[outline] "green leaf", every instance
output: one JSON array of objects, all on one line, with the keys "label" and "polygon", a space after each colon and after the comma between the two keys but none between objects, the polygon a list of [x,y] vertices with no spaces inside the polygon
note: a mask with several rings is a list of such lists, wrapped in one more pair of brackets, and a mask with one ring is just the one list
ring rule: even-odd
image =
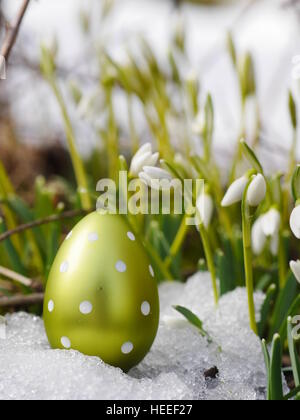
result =
[{"label": "green leaf", "polygon": [[284,319],[280,328],[279,332],[283,340],[287,339],[286,338],[287,330],[287,321],[288,317],[292,317],[298,314],[299,313],[300,305],[300,294],[298,294],[295,299],[292,303]]},{"label": "green leaf", "polygon": [[281,369],[282,365],[282,348],[281,339],[279,334],[275,334],[272,344],[271,356],[270,365],[270,396],[271,400],[276,401],[282,401],[284,398],[283,392],[282,373]]},{"label": "green leaf", "polygon": [[276,284],[271,284],[267,292],[265,300],[261,310],[261,319],[258,325],[259,336],[262,337],[265,331],[268,324],[269,318],[276,293]]},{"label": "green leaf", "polygon": [[255,153],[247,144],[244,140],[241,140],[240,142],[242,149],[242,151],[244,155],[250,164],[253,169],[262,174],[264,174],[263,168],[260,162]]},{"label": "green leaf", "polygon": [[202,336],[202,337],[207,338],[208,342],[211,343],[212,341],[211,337],[209,335],[203,328],[203,322],[192,312],[188,309],[184,307],[180,306],[174,306],[173,308],[187,319],[189,323],[190,323],[197,328]]},{"label": "green leaf", "polygon": [[295,384],[296,387],[300,386],[300,360],[297,352],[296,343],[293,336],[293,328],[292,319],[290,316],[287,323],[288,327],[287,331],[288,341],[289,350],[291,361],[293,372]]},{"label": "green leaf", "polygon": [[231,291],[234,290],[237,285],[235,280],[232,268],[233,258],[232,252],[229,256],[228,252],[226,255],[222,250],[217,250],[216,257],[216,261],[217,275],[220,281],[220,295],[222,296]]},{"label": "green leaf", "polygon": [[268,388],[267,398],[268,402],[271,398],[271,394],[270,377],[270,357],[269,352],[267,346],[266,340],[262,340],[262,346],[264,357],[266,367],[266,371],[267,375],[268,385],[267,390]]},{"label": "green leaf", "polygon": [[193,156],[191,159],[191,161],[194,167],[197,171],[201,177],[203,177],[206,181],[210,180],[210,171],[207,164],[203,159],[198,156]]},{"label": "green leaf", "polygon": [[[13,270],[23,275],[26,275],[26,270],[24,266],[20,256],[10,238],[7,238],[3,243],[4,248],[6,251],[10,263]],[[5,233],[7,229],[6,228],[4,220],[0,217],[0,234]]]},{"label": "green leaf", "polygon": [[297,165],[297,166],[294,172],[291,184],[293,198],[296,203],[300,198],[300,165]]},{"label": "green leaf", "polygon": [[171,173],[174,178],[178,179],[183,183],[184,183],[184,179],[180,173],[176,166],[176,164],[170,162],[162,159],[160,162],[163,169],[164,169]]},{"label": "green leaf", "polygon": [[239,72],[240,86],[242,97],[243,102],[245,103],[247,98],[252,95],[256,94],[256,85],[255,76],[254,65],[252,57],[250,53],[246,53],[242,58],[239,64]]},{"label": "green leaf", "polygon": [[211,147],[212,140],[214,128],[214,110],[212,98],[210,94],[208,94],[207,97],[205,105],[205,118],[204,137],[209,146]]},{"label": "green leaf", "polygon": [[259,279],[258,283],[255,288],[257,291],[261,291],[264,292],[269,288],[271,284],[273,279],[272,280],[272,275],[268,273],[266,273]]},{"label": "green leaf", "polygon": [[232,62],[234,66],[235,68],[237,64],[237,58],[236,49],[231,32],[228,32],[227,35],[227,46]]},{"label": "green leaf", "polygon": [[284,398],[284,400],[289,400],[295,397],[296,400],[300,400],[300,386],[298,386],[287,395]]},{"label": "green leaf", "polygon": [[297,128],[297,109],[296,104],[292,93],[290,90],[289,95],[289,111],[292,125],[295,131]]},{"label": "green leaf", "polygon": [[290,308],[294,300],[298,294],[298,284],[293,274],[290,274],[287,281],[285,287],[281,291],[277,299],[275,307],[273,316],[271,322],[271,327],[270,331],[269,340],[270,341],[274,334],[280,331],[282,323],[286,321]]}]

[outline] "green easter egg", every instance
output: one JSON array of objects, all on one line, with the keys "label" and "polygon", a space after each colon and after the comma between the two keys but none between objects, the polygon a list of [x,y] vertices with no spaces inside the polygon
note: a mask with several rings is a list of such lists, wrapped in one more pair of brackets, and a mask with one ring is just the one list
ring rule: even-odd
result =
[{"label": "green easter egg", "polygon": [[53,349],[73,349],[87,355],[100,357],[104,362],[127,371],[141,361],[151,348],[157,332],[159,319],[159,303],[158,290],[153,269],[142,245],[131,231],[125,219],[118,215],[102,215],[96,212],[89,215],[79,222],[63,243],[52,266],[46,289],[44,307],[44,320],[47,336]]}]

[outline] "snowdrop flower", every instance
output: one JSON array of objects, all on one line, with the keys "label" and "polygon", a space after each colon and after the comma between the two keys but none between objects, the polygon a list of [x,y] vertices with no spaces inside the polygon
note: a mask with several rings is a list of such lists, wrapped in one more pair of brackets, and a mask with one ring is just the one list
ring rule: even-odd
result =
[{"label": "snowdrop flower", "polygon": [[139,173],[142,172],[144,166],[149,166],[151,167],[156,165],[158,161],[159,157],[159,153],[153,153],[152,150],[152,146],[150,143],[146,143],[146,144],[142,146],[134,156],[132,159],[130,170],[130,175],[134,177],[140,176],[139,175]]},{"label": "snowdrop flower", "polygon": [[263,231],[262,226],[262,217],[261,217],[257,219],[253,225],[251,234],[252,238],[252,247],[253,251],[256,255],[260,255],[266,246],[267,238]]},{"label": "snowdrop flower", "polygon": [[291,261],[290,263],[290,267],[295,277],[300,284],[300,260],[296,261]]},{"label": "snowdrop flower", "polygon": [[249,180],[246,176],[243,176],[232,183],[228,189],[225,195],[221,204],[224,207],[228,207],[232,205],[241,201],[242,200],[244,191],[247,185]]},{"label": "snowdrop flower", "polygon": [[296,206],[298,207],[295,207],[291,215],[290,220],[290,226],[293,233],[297,239],[300,239],[300,206]]},{"label": "snowdrop flower", "polygon": [[200,111],[196,117],[192,125],[192,130],[193,134],[198,135],[202,135],[205,125],[205,116],[204,112]]},{"label": "snowdrop flower", "polygon": [[271,210],[262,216],[262,229],[264,234],[268,237],[272,237],[278,233],[280,228],[281,221],[281,217],[280,213],[277,209],[273,208]]},{"label": "snowdrop flower", "polygon": [[256,255],[260,255],[264,249],[266,245],[268,239],[270,239],[270,250],[272,255],[276,256],[278,252],[279,240],[279,231],[281,222],[281,218],[280,214],[278,210],[273,208],[268,212],[263,215],[257,219],[252,228],[252,247],[253,251]]},{"label": "snowdrop flower", "polygon": [[266,182],[264,176],[260,174],[259,174],[252,178],[253,179],[248,189],[247,196],[247,200],[248,204],[252,207],[257,207],[264,199],[266,194],[267,188]]},{"label": "snowdrop flower", "polygon": [[206,229],[208,228],[211,223],[214,209],[214,205],[212,197],[209,194],[205,193],[201,195],[200,195],[197,201],[197,209],[199,213],[201,220],[201,221]]},{"label": "snowdrop flower", "polygon": [[148,186],[155,189],[160,189],[160,181],[164,181],[165,180],[170,181],[173,179],[169,172],[163,169],[151,166],[143,166],[143,171],[139,173],[139,178]]}]

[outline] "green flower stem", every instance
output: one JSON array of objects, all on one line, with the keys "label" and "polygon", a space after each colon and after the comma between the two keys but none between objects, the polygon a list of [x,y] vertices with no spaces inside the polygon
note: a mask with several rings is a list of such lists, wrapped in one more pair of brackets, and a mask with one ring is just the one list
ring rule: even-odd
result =
[{"label": "green flower stem", "polygon": [[130,131],[131,143],[132,153],[133,157],[139,149],[139,141],[137,133],[135,128],[133,110],[132,98],[130,94],[128,92],[127,94],[128,114],[129,127]]},{"label": "green flower stem", "polygon": [[296,157],[297,153],[297,129],[294,129],[293,132],[293,138],[292,147],[290,152],[289,169],[288,173],[287,182],[289,184],[293,176],[294,171],[296,166],[297,161]]},{"label": "green flower stem", "polygon": [[202,222],[199,226],[198,225],[200,235],[202,240],[204,251],[207,262],[208,268],[212,278],[212,284],[214,296],[214,298],[216,306],[218,305],[219,297],[219,295],[217,283],[217,279],[216,270],[214,262],[214,258],[209,239],[208,234]]},{"label": "green flower stem", "polygon": [[173,242],[172,246],[171,246],[169,255],[166,259],[164,263],[165,268],[169,268],[172,262],[173,258],[177,255],[183,244],[189,229],[189,226],[186,225],[187,215],[185,215],[182,220],[180,227]]},{"label": "green flower stem", "polygon": [[243,236],[244,258],[246,280],[246,284],[248,296],[248,304],[249,310],[250,326],[256,335],[258,335],[258,331],[255,314],[254,293],[253,271],[252,262],[252,254],[251,231],[251,218],[250,209],[247,203],[247,195],[248,189],[252,181],[250,180],[245,190],[242,203],[242,224]]},{"label": "green flower stem", "polygon": [[118,130],[115,118],[112,96],[112,88],[106,88],[106,101],[108,112],[108,126],[107,141],[107,145],[109,161],[109,174],[111,179],[115,179],[117,175],[118,165],[119,148],[118,139]]},{"label": "green flower stem", "polygon": [[281,291],[284,287],[285,287],[287,278],[287,271],[286,269],[288,265],[286,255],[284,243],[284,240],[282,231],[280,231],[279,236],[279,249],[278,254],[279,274],[279,282]]},{"label": "green flower stem", "polygon": [[49,81],[53,91],[55,95],[61,110],[65,128],[69,149],[74,170],[78,188],[78,190],[83,210],[89,210],[92,206],[92,205],[88,190],[88,184],[86,175],[82,161],[77,151],[75,143],[75,137],[71,122],[61,93],[55,80],[54,75]]}]

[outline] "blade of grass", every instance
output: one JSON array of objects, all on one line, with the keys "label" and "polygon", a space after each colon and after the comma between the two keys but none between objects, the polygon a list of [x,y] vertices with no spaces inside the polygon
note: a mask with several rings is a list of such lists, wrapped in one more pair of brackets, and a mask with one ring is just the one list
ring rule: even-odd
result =
[{"label": "blade of grass", "polygon": [[270,355],[267,346],[266,340],[262,340],[262,346],[264,357],[266,368],[268,385],[267,390],[267,399],[268,401],[271,400],[271,392],[270,373]]},{"label": "blade of grass", "polygon": [[272,348],[271,352],[270,369],[270,385],[271,401],[282,401],[284,398],[283,392],[282,373],[281,366],[282,368],[282,346],[281,339],[279,334],[275,334],[273,338]]},{"label": "blade of grass", "polygon": [[291,361],[293,372],[294,379],[296,387],[300,386],[300,361],[299,357],[297,353],[296,343],[293,336],[293,331],[292,318],[290,317],[289,316],[287,324],[288,332],[287,330],[288,342],[289,350]]},{"label": "blade of grass", "polygon": [[259,323],[258,324],[258,328],[259,336],[262,337],[267,327],[269,319],[269,317],[276,293],[277,289],[275,284],[272,284],[268,289],[264,303],[261,310],[261,319]]},{"label": "blade of grass", "polygon": [[281,291],[277,299],[275,307],[273,316],[271,321],[270,332],[268,341],[270,341],[275,333],[280,331],[282,324],[286,319],[288,315],[289,310],[295,298],[298,294],[298,285],[296,280],[292,274],[290,274],[287,281],[285,287]]},{"label": "blade of grass", "polygon": [[208,342],[212,344],[212,340],[208,333],[203,329],[203,323],[193,312],[186,308],[178,305],[177,306],[173,306],[173,308],[187,319],[187,321],[198,329],[202,337],[207,338]]},{"label": "blade of grass", "polygon": [[66,136],[68,144],[75,175],[77,181],[78,191],[83,209],[87,210],[91,208],[92,204],[88,190],[88,182],[83,163],[76,147],[75,135],[63,96],[56,81],[55,74],[55,63],[50,51],[44,46],[42,46],[41,51],[42,58],[41,59],[41,68],[56,98],[61,111],[62,116],[65,128]]}]

